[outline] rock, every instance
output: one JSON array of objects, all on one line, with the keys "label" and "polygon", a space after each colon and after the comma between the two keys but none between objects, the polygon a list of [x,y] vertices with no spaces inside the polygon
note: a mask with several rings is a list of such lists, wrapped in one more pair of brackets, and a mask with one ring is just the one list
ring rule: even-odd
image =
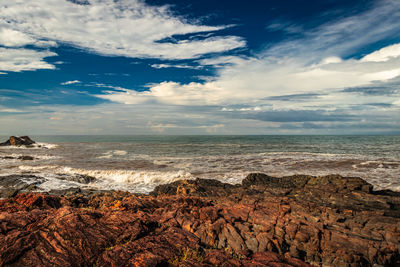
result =
[{"label": "rock", "polygon": [[18,192],[28,191],[32,191],[36,189],[36,185],[37,185],[44,182],[43,178],[32,175],[11,175],[7,176],[0,176],[0,198],[6,198],[15,196]]},{"label": "rock", "polygon": [[78,174],[71,175],[65,174],[59,174],[58,173],[57,178],[63,180],[71,181],[83,184],[87,184],[95,181],[96,179],[97,178],[88,175]]},{"label": "rock", "polygon": [[31,156],[19,156],[18,159],[23,160],[34,160],[35,158]]},{"label": "rock", "polygon": [[219,181],[211,179],[197,179],[195,180],[180,180],[169,184],[159,185],[155,188],[151,194],[156,196],[161,194],[176,195],[185,195],[208,196],[217,197],[226,196],[230,194],[234,190],[239,187],[236,185],[232,185],[223,183]]},{"label": "rock", "polygon": [[22,146],[22,145],[26,146],[30,146],[36,143],[27,136],[18,137],[16,136],[11,136],[6,142],[0,143],[0,146]]},{"label": "rock", "polygon": [[242,181],[242,185],[245,187],[258,186],[266,186],[276,188],[276,187],[281,188],[286,188],[301,187],[305,185],[309,180],[312,176],[297,175],[288,177],[278,178],[272,177],[262,173],[251,173]]},{"label": "rock", "polygon": [[400,193],[385,191],[370,191],[370,185],[361,179],[334,175],[318,177],[301,175],[277,178],[261,174],[250,174],[241,185],[230,185],[207,179],[184,180],[157,187],[151,195],[136,195],[125,192],[88,192],[84,190],[63,196],[56,196],[40,193],[23,193],[0,201],[0,265],[33,266],[223,266],[326,266],[400,266]]},{"label": "rock", "polygon": [[15,157],[11,156],[5,156],[1,157],[1,159],[15,159]]},{"label": "rock", "polygon": [[14,157],[12,156],[4,156],[0,157],[0,159],[12,159],[27,160],[33,160],[37,159],[31,156],[25,155],[23,156]]}]

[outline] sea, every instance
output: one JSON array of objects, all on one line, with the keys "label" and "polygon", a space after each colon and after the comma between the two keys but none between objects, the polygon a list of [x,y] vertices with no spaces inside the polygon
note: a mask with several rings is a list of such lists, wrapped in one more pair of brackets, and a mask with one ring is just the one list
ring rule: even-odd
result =
[{"label": "sea", "polygon": [[[400,192],[400,136],[237,136],[108,136],[29,136],[39,144],[32,148],[18,147],[0,147],[0,177],[15,174],[33,175],[44,179],[38,186],[40,191],[47,191],[74,188],[101,190],[121,190],[136,193],[149,193],[158,185],[172,182],[181,179],[194,179],[199,178],[216,179],[223,182],[234,184],[240,183],[249,173],[260,172],[277,177],[304,174],[318,176],[333,174],[362,178],[373,185],[375,190],[388,189]],[[96,179],[87,184],[69,180],[66,176],[87,175]],[[20,156],[32,156],[35,160],[20,160]],[[6,141],[9,136],[0,136],[0,142]]]}]

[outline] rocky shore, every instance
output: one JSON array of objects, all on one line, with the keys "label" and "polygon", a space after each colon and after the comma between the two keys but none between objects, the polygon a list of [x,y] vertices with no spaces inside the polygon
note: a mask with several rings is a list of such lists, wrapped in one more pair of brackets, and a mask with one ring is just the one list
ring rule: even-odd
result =
[{"label": "rocky shore", "polygon": [[124,192],[76,192],[58,196],[45,193],[20,193],[0,201],[0,264],[18,266],[311,266],[400,266],[400,193],[388,191],[373,191],[372,186],[359,178],[346,178],[336,175],[317,177],[299,175],[290,177],[276,178],[261,174],[251,174],[239,185],[226,184],[213,180],[183,180],[170,184],[158,186],[151,195],[136,195]]}]

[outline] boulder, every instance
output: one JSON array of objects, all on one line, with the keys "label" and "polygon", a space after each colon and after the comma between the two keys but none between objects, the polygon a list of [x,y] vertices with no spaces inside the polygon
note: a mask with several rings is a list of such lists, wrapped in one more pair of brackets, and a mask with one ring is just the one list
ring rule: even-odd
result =
[{"label": "boulder", "polygon": [[67,174],[58,174],[57,177],[58,179],[63,180],[71,181],[83,184],[87,184],[95,181],[96,179],[97,178],[88,175],[80,174],[69,175]]},{"label": "boulder", "polygon": [[7,176],[0,176],[0,198],[5,198],[12,197],[16,195],[20,192],[29,192],[39,190],[36,186],[44,182],[45,179],[32,175],[9,175]]},{"label": "boulder", "polygon": [[36,143],[34,142],[36,141],[31,140],[29,136],[20,136],[22,137],[15,136],[11,136],[6,142],[0,143],[0,146],[30,146]]}]

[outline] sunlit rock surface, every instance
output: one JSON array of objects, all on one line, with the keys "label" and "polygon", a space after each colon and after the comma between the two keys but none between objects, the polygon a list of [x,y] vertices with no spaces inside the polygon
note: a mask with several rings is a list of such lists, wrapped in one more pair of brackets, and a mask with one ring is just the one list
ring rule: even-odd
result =
[{"label": "sunlit rock surface", "polygon": [[63,196],[57,196],[40,193],[20,194],[0,201],[0,265],[31,266],[244,266],[307,266],[312,265],[335,266],[370,266],[375,265],[400,266],[400,197],[398,193],[388,191],[374,192],[371,185],[358,178],[345,178],[335,175],[322,177],[300,176],[276,178],[261,174],[250,174],[241,185],[231,185],[212,180],[184,180],[157,187],[151,195],[137,195],[121,192],[93,193],[85,192]]}]

